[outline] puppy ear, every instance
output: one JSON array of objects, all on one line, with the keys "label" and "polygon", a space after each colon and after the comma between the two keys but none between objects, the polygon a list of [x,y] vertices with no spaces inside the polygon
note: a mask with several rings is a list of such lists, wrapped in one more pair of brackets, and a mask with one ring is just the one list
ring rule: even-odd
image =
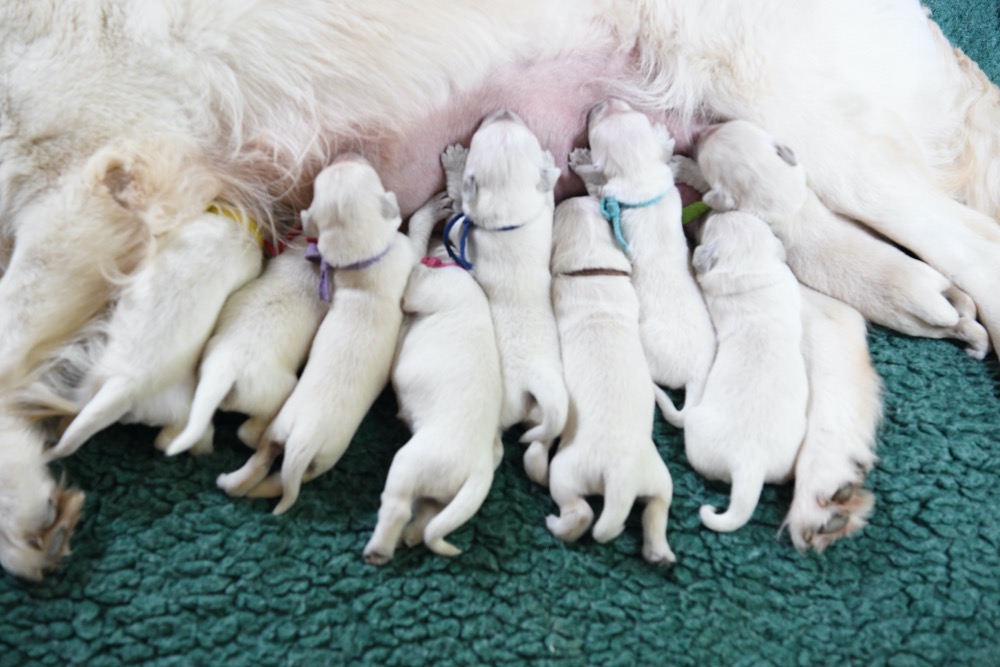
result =
[{"label": "puppy ear", "polygon": [[476,179],[474,174],[469,174],[464,179],[462,183],[461,196],[463,202],[471,202],[476,196],[478,189]]},{"label": "puppy ear", "polygon": [[547,149],[543,153],[541,177],[537,187],[540,192],[548,192],[553,190],[561,172],[559,168],[555,166],[555,162],[551,153]]},{"label": "puppy ear", "polygon": [[797,159],[792,149],[784,145],[778,144],[776,148],[777,155],[785,162],[789,165],[794,167],[798,165]]},{"label": "puppy ear", "polygon": [[314,238],[318,237],[318,229],[313,220],[310,211],[307,209],[301,211],[300,216],[303,234],[308,237]]},{"label": "puppy ear", "polygon": [[221,181],[212,171],[201,164],[197,150],[181,142],[162,137],[139,141],[129,141],[103,148],[90,158],[84,172],[94,193],[109,197],[123,209],[139,217],[154,235],[159,235],[193,218],[204,211],[222,193]]},{"label": "puppy ear", "polygon": [[733,211],[737,209],[737,204],[734,198],[730,194],[714,189],[712,189],[704,193],[703,198],[704,203],[717,212]]},{"label": "puppy ear", "polygon": [[401,217],[397,199],[394,193],[387,191],[382,196],[382,214],[385,220],[393,220],[398,219]]},{"label": "puppy ear", "polygon": [[692,265],[698,274],[702,274],[711,270],[716,264],[718,260],[717,249],[715,243],[711,243],[699,245],[694,251],[692,257]]},{"label": "puppy ear", "polygon": [[656,123],[652,125],[653,131],[661,147],[663,155],[662,159],[664,163],[669,164],[673,156],[676,143],[674,138],[670,134],[664,124]]},{"label": "puppy ear", "polygon": [[546,167],[541,170],[541,176],[537,187],[539,192],[549,192],[553,190],[558,179],[560,177],[561,171],[558,167]]}]

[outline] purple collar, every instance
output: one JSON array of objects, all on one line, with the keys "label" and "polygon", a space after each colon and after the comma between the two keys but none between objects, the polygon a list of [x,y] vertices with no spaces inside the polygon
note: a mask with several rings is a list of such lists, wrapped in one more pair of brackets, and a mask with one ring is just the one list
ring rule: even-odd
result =
[{"label": "purple collar", "polygon": [[326,302],[331,302],[330,285],[330,275],[333,270],[357,270],[369,267],[383,258],[392,248],[391,242],[382,252],[366,260],[343,266],[332,266],[324,259],[318,249],[317,239],[308,238],[305,257],[308,261],[319,264],[320,272],[319,297]]}]

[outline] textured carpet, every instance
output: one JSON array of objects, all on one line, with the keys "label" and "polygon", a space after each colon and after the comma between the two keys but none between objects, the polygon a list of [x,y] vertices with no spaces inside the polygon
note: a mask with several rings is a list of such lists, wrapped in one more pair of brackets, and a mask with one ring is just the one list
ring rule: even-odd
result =
[{"label": "textured carpet", "polygon": [[[554,504],[520,470],[520,446],[510,442],[492,492],[479,514],[453,536],[465,553],[452,561],[432,556],[425,549],[404,550],[382,570],[365,565],[360,554],[375,523],[379,495],[392,454],[408,437],[388,393],[378,403],[343,460],[332,472],[308,486],[289,515],[275,519],[264,501],[231,501],[213,487],[216,474],[238,467],[248,455],[234,440],[235,416],[222,420],[217,452],[205,458],[164,460],[151,448],[153,430],[115,427],[65,464],[70,479],[89,493],[72,556],[43,583],[33,585],[0,575],[0,667],[25,664],[156,665],[476,664],[707,665],[1000,665],[1000,446],[1000,370],[995,358],[977,364],[948,342],[914,340],[874,329],[870,335],[875,363],[885,382],[885,421],[879,435],[880,463],[868,481],[878,500],[868,529],[820,555],[799,556],[777,529],[790,501],[790,488],[768,487],[751,524],[734,534],[718,535],[700,527],[696,511],[703,501],[725,504],[727,487],[705,483],[686,466],[678,434],[658,421],[656,439],[676,483],[668,538],[680,561],[671,569],[654,569],[640,559],[639,516],[634,512],[625,534],[607,546],[586,539],[569,547],[552,538],[542,522]],[[930,1],[946,32],[1000,81],[1000,13],[997,2]]]}]

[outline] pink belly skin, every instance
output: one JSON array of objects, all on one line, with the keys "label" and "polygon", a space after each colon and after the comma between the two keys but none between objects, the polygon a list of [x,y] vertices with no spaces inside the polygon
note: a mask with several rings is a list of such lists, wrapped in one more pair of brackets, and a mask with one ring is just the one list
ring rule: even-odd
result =
[{"label": "pink belly skin", "polygon": [[[464,92],[456,92],[448,104],[423,117],[403,122],[396,133],[383,133],[383,138],[349,147],[366,155],[378,171],[387,189],[396,193],[405,217],[445,187],[439,157],[448,145],[457,143],[467,146],[481,119],[493,111],[506,108],[521,116],[546,149],[551,152],[562,172],[556,191],[557,200],[584,192],[582,184],[567,167],[568,154],[575,148],[587,145],[586,118],[590,109],[613,94],[615,80],[634,76],[628,56],[609,58],[581,56],[543,63],[511,65],[499,70],[481,86]],[[650,113],[651,118],[666,125],[677,141],[676,152],[688,153],[694,136],[708,123],[700,120],[691,125],[681,126],[676,117],[668,113]]]}]

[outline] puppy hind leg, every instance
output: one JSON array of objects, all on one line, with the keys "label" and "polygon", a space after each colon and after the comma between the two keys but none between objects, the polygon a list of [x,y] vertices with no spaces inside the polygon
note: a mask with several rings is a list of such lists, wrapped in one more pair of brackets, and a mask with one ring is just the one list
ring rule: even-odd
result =
[{"label": "puppy hind leg", "polygon": [[594,518],[593,510],[583,496],[584,490],[578,486],[570,476],[576,472],[577,466],[567,459],[568,453],[559,452],[553,465],[550,478],[550,492],[560,511],[559,516],[551,515],[546,516],[546,525],[550,532],[562,541],[573,542],[580,538],[590,526]]},{"label": "puppy hind leg", "polygon": [[135,390],[131,381],[125,378],[115,377],[105,382],[94,396],[73,420],[56,445],[46,455],[49,461],[71,455],[94,435],[117,421],[128,413],[132,407],[132,399]]},{"label": "puppy hind leg", "polygon": [[265,480],[273,463],[283,451],[283,446],[275,442],[271,441],[261,445],[240,469],[231,473],[219,475],[216,482],[217,486],[231,496],[245,496]]},{"label": "puppy hind leg", "polygon": [[427,525],[424,531],[424,542],[431,551],[443,556],[455,556],[461,553],[459,549],[444,540],[446,536],[468,521],[479,509],[485,500],[491,487],[493,476],[491,472],[474,475],[465,481],[453,498]]},{"label": "puppy hind leg", "polygon": [[669,546],[666,536],[668,517],[671,500],[670,495],[657,495],[648,499],[642,515],[643,535],[643,556],[646,561],[658,565],[668,565],[676,562],[676,557]]},{"label": "puppy hind leg", "polygon": [[174,456],[186,451],[201,441],[212,420],[217,409],[235,384],[237,370],[233,361],[214,354],[206,359],[199,372],[200,380],[193,398],[186,426],[169,445],[165,452],[167,456]]},{"label": "puppy hind leg", "polygon": [[634,482],[617,471],[605,472],[604,508],[593,529],[593,538],[600,543],[605,543],[619,536],[625,530],[625,522],[635,502],[637,495]]},{"label": "puppy hind leg", "polygon": [[392,559],[396,546],[405,527],[412,517],[412,498],[407,495],[402,495],[383,493],[381,505],[378,514],[378,520],[372,536],[363,551],[363,557],[368,564],[379,566],[386,564]]},{"label": "puppy hind leg", "polygon": [[426,527],[429,523],[444,507],[435,500],[427,498],[417,499],[414,503],[414,515],[410,522],[406,525],[402,533],[402,543],[411,548],[416,546],[424,542],[424,534]]}]

